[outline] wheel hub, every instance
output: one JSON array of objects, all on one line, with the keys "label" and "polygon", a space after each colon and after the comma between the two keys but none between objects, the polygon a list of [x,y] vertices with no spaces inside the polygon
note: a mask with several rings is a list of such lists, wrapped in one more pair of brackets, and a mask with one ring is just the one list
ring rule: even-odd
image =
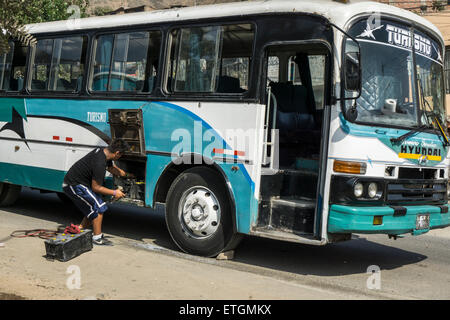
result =
[{"label": "wheel hub", "polygon": [[218,200],[212,192],[206,188],[202,187],[195,187],[186,191],[181,198],[179,208],[179,218],[183,229],[191,236],[197,238],[205,238],[210,236],[217,231],[220,219],[220,208]]},{"label": "wheel hub", "polygon": [[191,216],[193,220],[198,221],[204,218],[204,211],[202,207],[197,205],[192,209],[191,214]]}]

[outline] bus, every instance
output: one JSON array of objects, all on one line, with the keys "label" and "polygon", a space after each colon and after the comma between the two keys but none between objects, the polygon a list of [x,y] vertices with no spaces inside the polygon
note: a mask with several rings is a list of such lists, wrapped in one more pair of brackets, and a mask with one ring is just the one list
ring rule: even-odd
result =
[{"label": "bus", "polygon": [[[446,46],[445,54],[444,67],[444,72],[446,87],[446,107],[449,108],[450,106],[450,44]],[[447,117],[449,116],[447,113]]]},{"label": "bus", "polygon": [[63,178],[73,163],[95,148],[107,146],[111,139],[124,139],[131,147],[116,164],[135,176],[132,180],[107,176],[105,185],[124,188],[126,204],[148,208],[164,205],[167,228],[175,244],[189,254],[211,257],[235,248],[245,235],[316,245],[322,245],[351,239],[352,234],[384,234],[394,238],[407,234],[418,235],[450,225],[448,208],[449,142],[445,132],[446,122],[442,36],[436,27],[416,14],[391,6],[373,2],[347,1],[255,1],[180,8],[110,16],[84,18],[77,21],[61,21],[27,25],[25,29],[37,39],[30,48],[11,38],[9,51],[0,58],[0,206],[13,205],[23,186],[61,195]]}]

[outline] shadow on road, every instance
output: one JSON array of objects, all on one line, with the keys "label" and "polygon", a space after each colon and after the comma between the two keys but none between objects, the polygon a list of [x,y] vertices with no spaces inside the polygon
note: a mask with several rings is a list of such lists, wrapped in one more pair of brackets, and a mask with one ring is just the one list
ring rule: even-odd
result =
[{"label": "shadow on road", "polygon": [[304,275],[329,276],[336,276],[366,273],[369,266],[376,265],[382,270],[390,270],[425,260],[427,256],[360,238],[344,242],[320,246],[305,245],[261,238],[249,237],[242,242],[236,253],[235,260],[239,262]]},{"label": "shadow on road", "polygon": [[0,291],[0,300],[27,300],[23,297],[12,294],[6,293],[1,293]]},{"label": "shadow on road", "polygon": [[[395,269],[405,265],[417,263],[428,257],[409,251],[360,238],[345,242],[320,247],[247,236],[242,242],[235,252],[235,262],[246,265],[258,266],[275,270],[304,275],[331,276],[366,273],[369,265],[377,265],[383,270]],[[109,211],[105,215],[103,226],[104,232],[114,236],[118,236],[138,241],[145,239],[151,239],[155,244],[167,249],[179,251],[168,233],[165,222],[163,208],[152,209],[132,207],[120,204],[112,204]],[[54,194],[43,194],[25,188],[18,202],[14,207],[1,209],[9,212],[40,219],[52,221],[61,224],[79,223],[82,217],[75,207],[65,204]]]}]

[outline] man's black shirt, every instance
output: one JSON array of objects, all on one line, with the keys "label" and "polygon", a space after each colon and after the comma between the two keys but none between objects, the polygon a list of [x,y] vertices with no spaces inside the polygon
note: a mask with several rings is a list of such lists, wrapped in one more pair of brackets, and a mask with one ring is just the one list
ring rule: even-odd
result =
[{"label": "man's black shirt", "polygon": [[102,148],[96,148],[85,156],[76,162],[69,170],[65,176],[64,183],[70,185],[76,185],[81,184],[90,188],[92,184],[92,180],[94,180],[101,185],[103,184],[107,166],[108,167],[112,167],[112,161],[107,161],[106,156]]}]

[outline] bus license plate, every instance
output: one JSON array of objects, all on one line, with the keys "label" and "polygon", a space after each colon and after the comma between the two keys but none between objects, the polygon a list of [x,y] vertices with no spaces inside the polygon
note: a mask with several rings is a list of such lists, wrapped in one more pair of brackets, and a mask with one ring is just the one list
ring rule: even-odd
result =
[{"label": "bus license plate", "polygon": [[430,218],[429,214],[424,214],[422,215],[417,215],[416,222],[416,229],[418,230],[429,229],[430,225]]}]

